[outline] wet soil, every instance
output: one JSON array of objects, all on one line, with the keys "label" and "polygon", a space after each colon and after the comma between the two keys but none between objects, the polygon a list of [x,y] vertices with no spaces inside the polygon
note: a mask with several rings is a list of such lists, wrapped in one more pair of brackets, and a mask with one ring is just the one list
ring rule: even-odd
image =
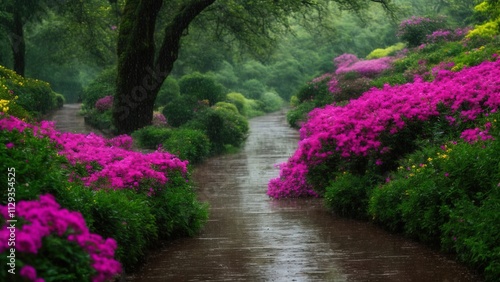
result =
[{"label": "wet soil", "polygon": [[212,158],[196,168],[193,177],[197,184],[200,200],[210,203],[210,219],[200,234],[194,237],[176,240],[157,250],[150,256],[141,270],[127,277],[126,281],[444,281],[479,281],[467,269],[448,258],[426,247],[397,235],[392,235],[369,223],[337,217],[323,208],[321,199],[300,199],[272,200],[266,195],[267,183],[272,178],[277,177],[279,171],[273,165],[286,161],[297,147],[298,133],[286,125],[283,111],[250,120],[251,133],[243,149],[238,153]]}]

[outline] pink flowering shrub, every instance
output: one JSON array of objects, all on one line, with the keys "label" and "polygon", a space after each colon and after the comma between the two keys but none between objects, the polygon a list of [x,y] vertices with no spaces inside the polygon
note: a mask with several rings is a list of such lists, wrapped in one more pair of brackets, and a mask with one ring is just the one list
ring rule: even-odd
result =
[{"label": "pink flowering shrub", "polygon": [[437,30],[426,36],[426,42],[431,43],[435,43],[453,41],[457,41],[463,39],[465,36],[471,29],[470,27],[466,27],[464,28],[458,28],[454,30],[442,29]]},{"label": "pink flowering shrub", "polygon": [[355,72],[362,76],[368,77],[372,77],[382,72],[391,68],[393,59],[392,57],[385,57],[376,59],[366,60],[362,60],[358,59],[355,55],[349,54],[344,54],[334,59],[334,62],[337,67],[335,74],[339,75],[351,72]]},{"label": "pink flowering shrub", "polygon": [[416,16],[413,16],[410,18],[402,21],[399,26],[398,30],[397,35],[402,41],[407,42],[409,47],[416,47],[420,45],[425,42],[426,36],[431,34],[435,31],[444,28],[446,24],[444,17],[433,18]]},{"label": "pink flowering shrub", "polygon": [[96,188],[105,188],[118,189],[129,188],[138,189],[139,183],[146,182],[156,185],[162,185],[167,183],[169,179],[169,173],[179,172],[185,175],[187,171],[187,161],[182,161],[172,154],[158,151],[146,154],[130,150],[132,143],[132,137],[123,135],[109,140],[92,133],[86,135],[82,134],[62,133],[55,130],[53,123],[44,121],[37,126],[26,123],[14,117],[8,117],[0,120],[0,130],[15,130],[22,131],[28,128],[32,128],[36,136],[48,137],[60,147],[60,154],[66,157],[71,164],[85,166],[85,173],[81,175],[73,175],[74,180],[80,179],[85,185]]},{"label": "pink flowering shrub", "polygon": [[[476,118],[486,113],[497,111],[500,104],[500,85],[497,81],[500,74],[500,61],[491,62],[487,61],[477,66],[468,68],[456,73],[444,70],[440,71],[433,82],[427,82],[417,79],[414,83],[395,86],[386,86],[382,89],[373,88],[360,97],[341,107],[331,105],[312,111],[308,120],[300,130],[301,138],[298,149],[286,165],[281,166],[280,177],[269,182],[268,196],[276,197],[313,195],[308,177],[313,169],[329,162],[325,169],[330,173],[341,172],[359,162],[366,168],[370,163],[377,167],[398,157],[408,140],[402,137],[414,138],[419,129],[424,134],[422,125],[440,119],[447,121],[444,116],[453,117],[462,126],[473,123]],[[327,160],[338,159],[334,162]]]},{"label": "pink flowering shrub", "polygon": [[99,112],[103,112],[108,110],[111,109],[113,104],[114,98],[113,96],[109,95],[110,96],[106,96],[96,101],[95,106],[95,107]]},{"label": "pink flowering shrub", "polygon": [[[56,273],[66,281],[112,281],[121,271],[121,264],[113,258],[117,247],[116,241],[110,238],[104,239],[100,236],[89,231],[84,219],[80,213],[62,209],[51,194],[41,195],[39,200],[31,201],[19,201],[16,206],[16,216],[17,220],[15,232],[15,249],[16,265],[24,265],[20,270],[19,275],[31,281],[44,281],[43,278],[53,278]],[[8,227],[12,225],[5,220],[10,219],[7,206],[0,206],[2,227],[0,231],[0,255],[7,258],[13,245],[8,245],[11,231]],[[61,256],[71,257],[71,260],[60,260]]]}]

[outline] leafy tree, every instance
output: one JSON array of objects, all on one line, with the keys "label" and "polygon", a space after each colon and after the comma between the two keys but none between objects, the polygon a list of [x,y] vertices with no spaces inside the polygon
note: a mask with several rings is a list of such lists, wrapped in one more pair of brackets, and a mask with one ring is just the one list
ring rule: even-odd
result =
[{"label": "leafy tree", "polygon": [[[169,76],[178,57],[181,46],[181,38],[187,32],[189,27],[200,15],[207,29],[213,30],[218,37],[223,39],[234,38],[241,42],[257,55],[265,54],[267,49],[273,46],[273,41],[288,25],[290,16],[294,14],[303,14],[327,2],[297,1],[292,0],[284,1],[261,1],[257,2],[228,0],[205,0],[171,1],[167,2],[160,0],[126,0],[119,31],[117,51],[118,59],[118,72],[117,87],[113,112],[113,122],[119,133],[127,133],[151,123],[155,99],[164,80]],[[364,3],[377,2],[389,8],[390,0],[362,0],[352,1],[336,0],[342,9],[360,10],[366,7]],[[157,32],[157,19],[162,11],[167,16],[165,22],[161,27],[161,32]],[[155,43],[155,36],[160,42],[158,50]]]}]

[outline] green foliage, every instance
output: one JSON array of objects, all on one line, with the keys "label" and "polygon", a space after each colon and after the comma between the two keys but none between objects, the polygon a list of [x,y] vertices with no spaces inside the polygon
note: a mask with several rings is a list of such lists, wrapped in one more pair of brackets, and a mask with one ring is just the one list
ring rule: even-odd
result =
[{"label": "green foliage", "polygon": [[[373,189],[370,198],[368,211],[375,221],[393,231],[400,231],[411,237],[435,246],[440,246],[443,250],[456,253],[459,260],[485,274],[486,281],[495,281],[500,272],[499,264],[500,260],[497,243],[500,238],[498,234],[499,195],[500,175],[500,141],[496,140],[482,141],[471,144],[464,142],[448,142],[444,145],[426,146],[403,159],[399,168],[391,174],[386,184]],[[483,122],[491,122],[491,134],[496,137],[499,131],[497,120],[500,116],[495,114],[485,118]]]},{"label": "green foliage", "polygon": [[164,81],[164,82],[159,92],[155,102],[155,107],[158,107],[166,105],[180,96],[180,88],[178,83],[175,79],[170,76]]},{"label": "green foliage", "polygon": [[[19,187],[16,191],[16,200],[36,200],[39,194],[50,193],[57,197],[60,190],[64,189],[67,177],[60,167],[68,162],[63,157],[58,156],[54,145],[48,139],[34,137],[32,133],[28,129],[23,132],[2,130],[0,133],[0,159],[2,160],[0,167],[3,171],[7,171],[7,168],[13,167],[16,171],[16,181]],[[0,180],[7,184],[7,173],[0,174]],[[12,148],[9,149],[5,144],[12,144]],[[7,197],[3,197],[2,202],[4,205]],[[7,193],[6,189],[1,194]]]},{"label": "green foliage", "polygon": [[263,111],[268,113],[277,111],[281,109],[284,103],[283,99],[275,92],[267,91],[269,92],[264,92],[260,99],[262,103],[262,109]]},{"label": "green foliage", "polygon": [[160,144],[161,144],[172,135],[172,129],[162,127],[154,126],[147,126],[133,132],[131,136],[133,137],[135,143],[141,148],[156,150]]},{"label": "green foliage", "polygon": [[359,218],[367,218],[367,216],[369,193],[372,190],[373,184],[369,176],[360,176],[351,174],[346,172],[338,177],[327,186],[324,197],[326,206],[331,210],[340,215],[343,216]]},{"label": "green foliage", "polygon": [[212,75],[202,74],[198,72],[195,72],[184,76],[179,80],[180,93],[183,95],[187,95],[191,96],[200,101],[205,100],[209,100],[209,105],[213,105],[218,102],[223,100],[224,86],[218,83]]},{"label": "green foliage", "polygon": [[57,93],[55,97],[55,99],[54,103],[59,109],[62,108],[65,102],[65,97],[62,95]]},{"label": "green foliage", "polygon": [[399,51],[405,48],[405,44],[400,42],[400,43],[395,44],[385,48],[379,48],[374,50],[369,54],[367,55],[366,59],[373,59],[380,58],[393,55],[398,51]]},{"label": "green foliage", "polygon": [[443,235],[441,241],[443,245],[443,249],[457,253],[459,260],[466,263],[476,269],[480,270],[484,269],[484,276],[486,281],[495,281],[500,276],[500,248],[498,244],[500,237],[498,233],[500,226],[500,207],[499,203],[500,199],[499,188],[494,188],[487,194],[485,199],[479,207],[475,202],[465,200],[461,201],[456,204],[456,208],[450,211],[450,220],[442,227],[443,231]]},{"label": "green foliage", "polygon": [[214,105],[214,108],[221,108],[232,111],[233,112],[236,114],[240,114],[238,109],[235,104],[234,104],[227,102],[219,102]]},{"label": "green foliage", "polygon": [[183,95],[174,99],[164,107],[162,113],[167,120],[168,124],[174,127],[178,127],[184,124],[190,120],[195,116],[195,108],[196,110],[198,105],[196,98],[187,95]]},{"label": "green foliage", "polygon": [[144,259],[145,251],[157,238],[158,234],[154,214],[145,195],[141,195],[129,190],[109,190],[111,191],[100,190],[95,193],[93,204],[91,212],[93,220],[92,230],[106,238],[111,237],[115,239],[118,244],[118,248],[116,252],[117,257],[122,263],[125,269],[131,269]]},{"label": "green foliage", "polygon": [[112,114],[111,109],[101,112],[94,108],[93,109],[87,110],[84,117],[85,119],[85,123],[97,129],[104,131],[113,131],[114,128],[112,122]]},{"label": "green foliage", "polygon": [[244,82],[240,91],[245,94],[245,97],[252,99],[256,99],[256,100],[260,99],[264,92],[266,91],[265,86],[263,83],[256,79],[251,79]]},{"label": "green foliage", "polygon": [[83,104],[83,108],[87,110],[93,109],[97,100],[106,96],[113,96],[115,93],[115,87],[117,72],[116,67],[111,67],[104,70],[87,86],[84,89],[82,100]]},{"label": "green foliage", "polygon": [[226,95],[226,101],[233,104],[237,107],[239,113],[242,115],[246,116],[246,111],[245,113],[246,107],[246,100],[244,96],[240,93],[233,92]]},{"label": "green foliage", "polygon": [[306,121],[308,116],[309,112],[316,108],[315,103],[314,101],[308,101],[310,102],[305,102],[287,112],[287,121],[290,126],[296,128],[300,128],[301,123]]},{"label": "green foliage", "polygon": [[201,162],[203,160],[209,155],[211,148],[211,144],[209,138],[201,131],[193,129],[176,129],[169,132],[169,137],[165,139],[162,143],[162,147],[167,151],[174,154],[178,155],[180,159],[187,160],[192,164]]},{"label": "green foliage", "polygon": [[[24,78],[13,71],[2,66],[0,66],[0,94],[3,99],[11,100],[13,97],[17,97],[15,104],[29,112],[29,114],[35,117],[39,117],[44,114],[46,114],[58,107],[57,94],[51,89],[49,84],[38,79]],[[22,110],[17,108],[18,114],[23,115]]]},{"label": "green foliage", "polygon": [[400,85],[408,82],[405,76],[401,73],[389,73],[387,74],[373,79],[370,83],[370,85],[378,88],[382,88],[385,84],[388,84],[392,86],[395,85]]},{"label": "green foliage", "polygon": [[323,80],[317,83],[308,83],[300,88],[295,96],[297,97],[299,102],[302,103],[308,101],[313,101],[317,107],[320,107],[333,102],[333,95],[328,89],[326,82]]},{"label": "green foliage", "polygon": [[184,177],[178,174],[169,175],[169,184],[152,198],[151,205],[151,209],[156,220],[156,225],[158,229],[159,239],[165,239],[176,238],[182,236],[192,236],[198,233],[208,218],[208,206],[199,202],[192,186]]},{"label": "green foliage", "polygon": [[231,110],[223,108],[207,108],[197,114],[195,119],[186,125],[186,128],[201,130],[206,133],[212,144],[212,148],[215,153],[224,151],[225,146],[229,145],[235,147],[239,147],[246,138],[249,129],[248,122],[245,117]]}]

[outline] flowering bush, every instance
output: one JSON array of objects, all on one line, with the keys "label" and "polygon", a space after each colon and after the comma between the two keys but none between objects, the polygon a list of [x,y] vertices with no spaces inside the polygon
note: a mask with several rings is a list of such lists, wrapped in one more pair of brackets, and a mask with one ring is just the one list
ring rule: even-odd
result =
[{"label": "flowering bush", "polygon": [[95,104],[95,108],[100,112],[103,112],[108,110],[112,108],[114,97],[110,95],[111,96],[106,96],[97,100]]},{"label": "flowering bush", "polygon": [[[53,91],[48,83],[41,81],[37,79],[25,78],[19,75],[13,71],[0,65],[0,99],[4,99],[13,100],[8,96],[16,97],[16,104],[21,107],[32,115],[36,116],[47,113],[54,109],[58,108],[58,101],[57,94]],[[25,114],[25,111],[17,110],[11,113],[15,114],[15,112]]]},{"label": "flowering bush", "polygon": [[97,188],[108,187],[114,189],[131,188],[136,189],[142,181],[151,180],[157,184],[165,184],[168,180],[168,172],[179,171],[184,174],[187,172],[187,161],[182,161],[168,152],[155,152],[148,154],[144,154],[130,150],[132,143],[132,138],[128,136],[119,136],[109,140],[92,133],[87,135],[68,133],[60,133],[53,128],[53,123],[44,121],[37,126],[33,126],[13,117],[0,119],[0,129],[11,131],[15,129],[21,131],[31,127],[37,136],[46,136],[53,140],[60,148],[60,153],[66,157],[71,164],[85,166],[85,171],[79,175],[75,174],[71,177],[81,179],[85,185]]},{"label": "flowering bush", "polygon": [[408,47],[416,47],[420,45],[425,42],[426,36],[431,34],[435,31],[441,29],[445,26],[445,19],[442,17],[434,18],[413,16],[410,18],[402,21],[399,26],[398,30],[397,35],[402,40],[408,43]]},{"label": "flowering bush", "polygon": [[[16,214],[18,221],[23,223],[20,227],[16,226],[15,251],[16,259],[15,265],[21,266],[20,275],[26,279],[33,281],[40,281],[44,278],[53,278],[57,273],[59,281],[110,281],[121,272],[121,264],[113,258],[117,245],[113,239],[104,239],[100,236],[89,231],[84,219],[80,213],[62,209],[51,194],[42,195],[38,201],[19,201],[16,206]],[[10,251],[9,239],[11,231],[6,220],[10,219],[7,207],[0,205],[2,227],[0,231],[0,252],[3,262]],[[0,277],[6,275],[4,270]]]},{"label": "flowering bush", "polygon": [[443,115],[452,116],[462,124],[472,122],[482,114],[496,111],[500,105],[500,86],[496,81],[500,73],[500,61],[491,62],[487,61],[478,66],[469,68],[456,73],[442,70],[433,82],[426,82],[417,79],[415,83],[396,86],[387,86],[382,89],[372,89],[359,98],[342,107],[327,106],[323,109],[317,109],[310,113],[310,118],[300,130],[301,138],[298,149],[285,166],[281,166],[280,178],[270,181],[268,194],[273,197],[314,195],[307,180],[311,169],[333,158],[339,158],[339,162],[330,164],[334,167],[328,167],[329,171],[342,171],[355,158],[367,159],[379,165],[398,157],[398,151],[408,140],[398,137],[398,133],[408,132],[412,138],[422,124]]},{"label": "flowering bush", "polygon": [[453,41],[457,41],[465,37],[467,34],[471,29],[470,27],[466,27],[464,28],[458,28],[454,30],[441,29],[437,30],[426,36],[426,42],[431,43],[435,43]]},{"label": "flowering bush", "polygon": [[334,59],[334,63],[335,62],[337,66],[336,75],[343,74],[351,72],[355,72],[362,76],[371,77],[380,73],[390,68],[392,64],[393,58],[389,57],[385,57],[377,59],[365,60],[359,60],[355,55],[349,54],[344,54]]}]

